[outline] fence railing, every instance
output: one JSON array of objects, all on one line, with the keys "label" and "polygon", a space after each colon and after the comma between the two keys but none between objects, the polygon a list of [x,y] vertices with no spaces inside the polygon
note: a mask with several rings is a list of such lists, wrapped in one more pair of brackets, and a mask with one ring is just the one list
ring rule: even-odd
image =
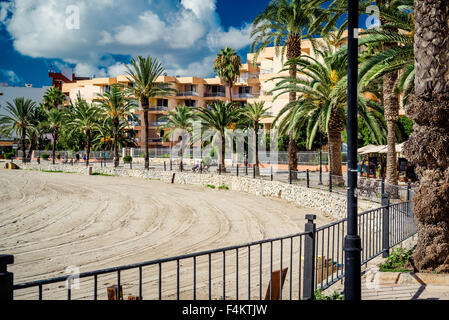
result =
[{"label": "fence railing", "polygon": [[[65,296],[68,300],[75,299],[121,299],[124,291],[132,293],[138,299],[171,300],[209,300],[213,299],[284,300],[313,299],[315,290],[328,288],[340,280],[345,276],[344,255],[344,244],[346,219],[317,228],[314,215],[306,215],[305,232],[287,236],[253,242],[245,244],[155,260],[134,264],[49,279],[13,284],[13,275],[7,272],[7,265],[14,262],[13,256],[9,255],[0,256],[1,279],[0,298],[7,299],[59,299]],[[360,213],[357,217],[362,246],[361,265],[382,254],[385,258],[389,253],[389,249],[417,233],[410,202],[391,204],[385,195],[382,207]],[[107,296],[112,284],[116,284],[114,296]]]}]

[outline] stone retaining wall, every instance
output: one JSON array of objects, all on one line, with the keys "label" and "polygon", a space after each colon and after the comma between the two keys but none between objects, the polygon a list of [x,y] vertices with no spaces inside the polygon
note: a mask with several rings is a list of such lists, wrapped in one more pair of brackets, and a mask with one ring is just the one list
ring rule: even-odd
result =
[{"label": "stone retaining wall", "polygon": [[[322,190],[307,188],[303,186],[293,185],[277,181],[269,181],[245,177],[241,177],[213,174],[203,174],[183,172],[166,172],[157,170],[134,170],[122,168],[117,169],[111,168],[93,168],[95,172],[117,176],[142,178],[162,181],[166,183],[171,183],[173,174],[175,173],[175,184],[201,185],[202,186],[213,185],[217,188],[221,186],[226,186],[231,190],[248,193],[260,196],[280,198],[295,203],[300,206],[319,210],[337,219],[345,218],[347,214],[347,207],[346,196]],[[20,164],[20,168],[31,170],[38,170],[59,171],[86,174],[88,174],[88,169],[82,166],[35,164]],[[360,211],[368,210],[380,207],[378,203],[362,200],[358,201]]]}]

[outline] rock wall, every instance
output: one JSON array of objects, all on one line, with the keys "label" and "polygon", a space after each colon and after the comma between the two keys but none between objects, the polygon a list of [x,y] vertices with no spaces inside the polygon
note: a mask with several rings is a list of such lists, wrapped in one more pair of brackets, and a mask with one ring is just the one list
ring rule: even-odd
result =
[{"label": "rock wall", "polygon": [[[202,185],[201,186],[213,185],[217,188],[221,186],[226,186],[231,190],[252,194],[260,196],[279,198],[295,203],[300,206],[317,209],[337,219],[345,218],[347,214],[347,207],[346,196],[341,194],[327,192],[329,191],[307,188],[303,186],[293,185],[277,181],[269,181],[247,177],[241,177],[213,174],[203,174],[184,172],[176,172],[153,170],[134,170],[122,168],[116,169],[110,167],[105,168],[94,168],[94,172],[117,176],[142,178],[162,181],[166,183],[171,183],[173,174],[175,174],[174,184]],[[26,170],[51,171],[59,171],[84,174],[88,175],[88,168],[81,166],[39,164],[22,164],[21,168]],[[362,200],[358,200],[359,211],[364,211],[380,207],[379,203]]]}]

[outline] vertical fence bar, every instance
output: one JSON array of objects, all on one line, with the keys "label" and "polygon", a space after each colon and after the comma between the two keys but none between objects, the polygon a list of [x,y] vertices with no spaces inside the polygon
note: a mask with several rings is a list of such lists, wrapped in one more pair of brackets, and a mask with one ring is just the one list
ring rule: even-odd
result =
[{"label": "vertical fence bar", "polygon": [[238,248],[236,248],[236,300],[238,300],[239,291],[238,280],[239,269],[238,266],[239,268],[238,261]]},{"label": "vertical fence bar", "polygon": [[306,234],[305,237],[304,260],[304,274],[303,295],[303,299],[307,300],[311,300],[314,298],[315,266],[315,245],[316,225],[314,221],[316,219],[316,215],[306,215],[307,222],[305,226],[305,230]]},{"label": "vertical fence bar", "polygon": [[252,247],[248,246],[248,300],[251,300],[251,288],[250,283],[251,265],[251,257],[250,259],[251,252],[251,248]]},{"label": "vertical fence bar", "polygon": [[[9,301],[13,300],[14,295],[13,290],[14,281],[14,277],[13,273],[7,271],[7,265],[14,264],[14,255],[0,255],[0,301],[10,300]],[[40,297],[42,296],[41,293],[42,289],[40,285]],[[38,300],[42,300],[41,298]]]},{"label": "vertical fence bar", "polygon": [[383,194],[382,197],[382,204],[381,202],[382,208],[382,250],[383,252],[382,257],[386,259],[389,255],[389,246],[390,248],[389,239],[389,221],[390,217],[389,210],[389,199],[388,194]]},{"label": "vertical fence bar", "polygon": [[281,239],[280,242],[280,269],[279,286],[279,300],[282,300],[282,279],[283,261],[283,239]]},{"label": "vertical fence bar", "polygon": [[226,300],[225,292],[226,282],[225,283],[226,279],[225,264],[226,264],[225,261],[225,256],[226,252],[224,250],[223,253],[223,300]]},{"label": "vertical fence bar", "polygon": [[292,277],[293,259],[293,237],[291,237],[290,240],[290,286],[289,290],[290,294],[290,300],[292,300],[292,285],[293,281]]},{"label": "vertical fence bar", "polygon": [[208,291],[209,289],[208,296],[210,301],[211,299],[211,255],[209,252],[208,259],[208,287],[209,285]]},{"label": "vertical fence bar", "polygon": [[272,287],[273,281],[272,283],[273,263],[273,243],[271,240],[270,245],[270,287],[269,285],[270,289],[269,296],[270,294],[270,300],[272,300]]},{"label": "vertical fence bar", "polygon": [[302,262],[302,252],[303,254],[302,247],[302,236],[300,236],[299,239],[299,276],[298,283],[299,281],[298,292],[298,300],[301,300],[301,293],[302,285],[301,287],[303,277],[302,276],[303,263]]},{"label": "vertical fence bar", "polygon": [[39,284],[38,291],[38,297],[39,301],[42,301],[43,297],[42,293],[43,291],[42,284]]},{"label": "vertical fence bar", "polygon": [[193,278],[193,300],[196,300],[196,256],[194,256],[193,259],[193,269],[194,267],[193,273],[194,271]]},{"label": "vertical fence bar", "polygon": [[262,300],[262,242],[259,246],[259,300]]},{"label": "vertical fence bar", "polygon": [[181,260],[177,259],[177,299],[179,302],[180,298],[180,261]]},{"label": "vertical fence bar", "polygon": [[120,270],[118,270],[117,273],[117,284],[116,299],[118,302],[120,299],[120,285],[121,281],[120,276]]},{"label": "vertical fence bar", "polygon": [[98,298],[98,277],[95,273],[94,278],[94,300],[96,301]]},{"label": "vertical fence bar", "polygon": [[329,171],[329,192],[333,193],[332,192],[332,173],[333,172]]},{"label": "vertical fence bar", "polygon": [[306,174],[307,184],[307,188],[310,188],[310,173],[308,168]]},{"label": "vertical fence bar", "polygon": [[142,272],[142,268],[140,265],[139,270],[139,300],[143,300],[143,296],[142,291],[143,286],[142,281],[143,281]]},{"label": "vertical fence bar", "polygon": [[162,265],[163,264],[159,263],[159,291],[158,289],[159,293],[159,300],[162,300]]}]

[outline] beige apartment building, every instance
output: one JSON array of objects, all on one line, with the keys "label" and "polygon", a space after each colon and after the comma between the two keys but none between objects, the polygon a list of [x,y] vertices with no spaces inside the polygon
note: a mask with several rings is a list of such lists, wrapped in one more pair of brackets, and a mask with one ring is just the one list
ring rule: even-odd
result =
[{"label": "beige apartment building", "polygon": [[[157,83],[169,83],[171,87],[179,90],[176,95],[156,97],[150,100],[149,123],[150,121],[149,143],[151,148],[169,147],[171,143],[162,140],[163,133],[159,128],[163,121],[162,117],[166,115],[169,110],[174,110],[177,106],[185,104],[192,107],[200,108],[219,100],[230,101],[229,92],[219,78],[176,77],[167,75],[158,78]],[[274,47],[268,47],[258,57],[254,62],[254,54],[247,54],[247,63],[240,66],[240,78],[232,90],[232,101],[243,106],[247,103],[252,103],[256,101],[264,101],[268,107],[273,117],[264,120],[265,128],[269,129],[276,115],[288,101],[288,95],[283,95],[273,102],[273,95],[268,93],[276,85],[272,78],[281,75],[288,75],[288,72],[281,73],[285,58],[276,56]],[[62,90],[73,102],[79,94],[90,103],[99,95],[105,92],[114,84],[132,85],[126,75],[122,75],[115,78],[98,78],[77,81],[73,83],[63,83]],[[143,134],[142,114],[141,110],[135,110],[135,119],[129,119],[130,129],[134,131],[137,143],[141,148],[145,144],[142,140]],[[305,40],[302,45],[302,51],[307,54],[311,54],[311,44]]]}]

